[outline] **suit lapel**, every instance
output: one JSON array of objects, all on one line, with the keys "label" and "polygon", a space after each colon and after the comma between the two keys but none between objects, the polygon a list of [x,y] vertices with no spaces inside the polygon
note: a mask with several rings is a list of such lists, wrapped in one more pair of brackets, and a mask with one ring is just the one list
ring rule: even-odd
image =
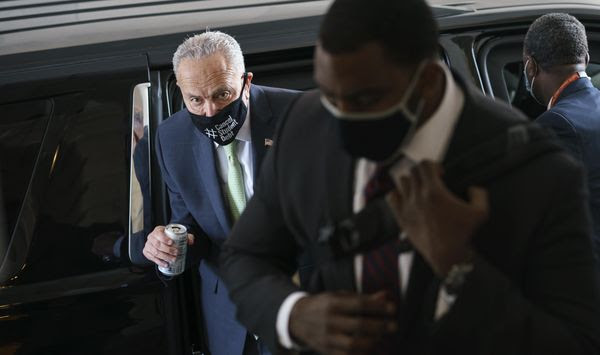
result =
[{"label": "suit lapel", "polygon": [[223,201],[223,197],[221,185],[218,178],[214,155],[214,143],[195,129],[194,130],[198,137],[198,144],[193,145],[194,156],[198,171],[203,184],[205,192],[208,196],[214,211],[224,232],[224,235],[228,235],[230,228],[230,222],[228,218],[228,214]]},{"label": "suit lapel", "polygon": [[443,161],[443,166],[445,171],[444,180],[449,189],[460,197],[465,198],[465,190],[466,186],[462,186],[462,182],[474,163],[473,159],[475,151],[481,148],[481,142],[490,141],[498,136],[499,129],[504,129],[505,127],[496,126],[489,121],[480,119],[483,112],[477,108],[481,105],[477,102],[483,99],[480,93],[474,91],[475,89],[466,84],[459,75],[455,75],[456,82],[463,91],[465,99],[463,110],[456,125],[449,144],[448,149]]},{"label": "suit lapel", "polygon": [[[410,273],[408,286],[402,307],[402,333],[415,335],[425,331],[432,320],[435,311],[439,286],[439,281],[421,255],[415,253]],[[478,118],[474,105],[475,95],[459,76],[454,75],[456,82],[463,91],[465,98],[464,106],[451,137],[446,154],[442,163],[445,169],[444,180],[449,188],[456,194],[464,195],[464,191],[457,191],[454,184],[463,172],[460,168],[460,164],[456,164],[466,152],[472,149],[475,142],[481,141],[482,132],[488,132],[490,128],[484,126]]]},{"label": "suit lapel", "polygon": [[261,164],[268,149],[267,143],[271,141],[274,135],[275,123],[271,109],[264,92],[258,85],[251,85],[250,94],[251,135],[253,150],[254,179],[257,179]]},{"label": "suit lapel", "polygon": [[[321,224],[338,223],[343,220],[349,218],[353,213],[353,203],[354,189],[355,169],[356,161],[344,151],[335,127],[335,119],[331,116],[323,113],[322,117],[328,117],[330,120],[326,128],[330,133],[326,135],[332,138],[328,141],[323,143],[330,145],[323,150],[326,169],[326,184],[327,188],[322,193],[324,197],[323,202],[327,214]],[[329,283],[335,285],[335,290],[356,290],[354,264],[354,256],[341,259],[331,274],[331,279]]]}]

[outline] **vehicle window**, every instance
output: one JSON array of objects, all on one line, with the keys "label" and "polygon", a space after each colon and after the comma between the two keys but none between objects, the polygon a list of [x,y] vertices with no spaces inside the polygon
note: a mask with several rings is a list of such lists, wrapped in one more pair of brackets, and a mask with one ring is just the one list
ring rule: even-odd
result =
[{"label": "vehicle window", "polygon": [[26,191],[29,184],[34,166],[47,125],[52,112],[53,100],[45,99],[0,105],[0,178],[6,216],[7,230],[8,235],[12,234],[18,214],[21,209]]},{"label": "vehicle window", "polygon": [[[42,100],[36,106],[29,102],[17,103],[10,107],[12,115],[2,114],[2,128],[0,135],[3,155],[8,155],[11,170],[6,175],[12,180],[2,179],[10,194],[23,194],[22,180],[26,182],[38,153],[42,148],[44,157],[37,164],[42,167],[48,150],[52,152],[50,169],[37,168],[35,182],[30,190],[37,196],[31,235],[31,242],[24,266],[17,278],[10,280],[12,284],[30,283],[101,271],[123,266],[127,259],[127,235],[129,227],[129,187],[131,130],[132,114],[131,100],[134,85],[145,80],[144,71],[139,73],[83,74],[65,83],[42,83],[51,89],[62,84],[71,92],[58,94],[50,100],[54,105]],[[23,151],[24,160],[12,155],[4,146]],[[40,140],[48,121],[47,133],[40,149]],[[12,119],[19,114],[24,118],[19,120]],[[52,119],[48,120],[48,112],[52,112]],[[14,196],[10,201],[18,201],[18,196]],[[4,126],[10,127],[11,131],[5,131]]]}]

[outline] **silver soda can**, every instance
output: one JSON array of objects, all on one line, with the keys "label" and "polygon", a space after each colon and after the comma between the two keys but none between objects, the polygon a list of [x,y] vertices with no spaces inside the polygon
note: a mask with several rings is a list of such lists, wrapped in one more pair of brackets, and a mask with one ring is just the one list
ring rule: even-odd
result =
[{"label": "silver soda can", "polygon": [[174,262],[169,262],[167,267],[158,267],[159,271],[168,276],[174,276],[183,273],[185,266],[185,262],[187,250],[187,229],[185,226],[178,224],[170,224],[165,227],[165,233],[169,238],[173,240],[173,246],[177,248],[179,252],[177,257]]}]

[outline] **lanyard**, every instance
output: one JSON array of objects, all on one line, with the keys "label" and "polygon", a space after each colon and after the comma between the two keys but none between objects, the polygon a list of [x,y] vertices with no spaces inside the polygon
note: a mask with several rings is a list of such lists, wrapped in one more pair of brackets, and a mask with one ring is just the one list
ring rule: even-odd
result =
[{"label": "lanyard", "polygon": [[574,73],[562,83],[558,89],[554,94],[550,100],[547,108],[548,110],[552,108],[556,103],[557,100],[562,93],[565,88],[575,81],[581,78],[589,78],[585,71],[580,71],[582,72],[578,72]]}]

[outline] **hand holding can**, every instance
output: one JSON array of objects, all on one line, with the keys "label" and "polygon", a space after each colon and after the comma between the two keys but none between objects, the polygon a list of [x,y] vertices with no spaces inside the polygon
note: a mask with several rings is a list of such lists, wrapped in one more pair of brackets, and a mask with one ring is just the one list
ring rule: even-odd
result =
[{"label": "hand holding can", "polygon": [[155,263],[164,274],[171,276],[181,274],[185,268],[185,257],[187,249],[187,244],[193,245],[194,241],[194,235],[188,234],[184,225],[171,224],[167,226],[157,226],[152,233],[148,235],[143,251],[144,256],[149,260]]},{"label": "hand holding can", "polygon": [[178,224],[170,224],[165,227],[165,235],[173,241],[173,245],[178,251],[177,255],[174,261],[170,261],[166,267],[162,266],[159,266],[159,271],[168,276],[173,276],[181,274],[185,269],[185,262],[187,251],[187,229],[185,226]]}]

